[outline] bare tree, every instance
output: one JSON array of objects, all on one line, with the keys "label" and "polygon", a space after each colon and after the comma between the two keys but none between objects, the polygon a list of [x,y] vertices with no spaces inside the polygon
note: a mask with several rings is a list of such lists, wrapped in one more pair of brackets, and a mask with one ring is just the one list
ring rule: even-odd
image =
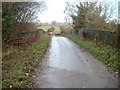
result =
[{"label": "bare tree", "polygon": [[22,2],[17,3],[19,2],[15,3],[14,2],[14,7],[16,12],[15,13],[15,17],[17,21],[24,22],[31,22],[35,20],[36,18],[37,20],[37,14],[39,14],[46,8],[45,4],[46,3],[42,1],[40,2],[25,2],[24,3]]},{"label": "bare tree", "polygon": [[[66,2],[66,5],[64,13],[68,15],[67,16],[71,17],[75,28],[88,28],[103,29],[114,30],[118,29],[116,27],[116,22],[117,20],[115,19],[111,19],[115,16],[112,15],[115,13],[115,9],[116,9],[114,6],[106,4],[107,3],[93,2],[77,2],[76,4],[74,3]],[[68,19],[67,18],[65,19],[69,21]]]},{"label": "bare tree", "polygon": [[[27,25],[31,25],[32,28],[32,22],[38,21],[37,20],[37,14],[39,14],[44,10],[46,9],[46,5],[44,1],[40,0],[39,2],[2,2],[2,32],[3,42],[8,43],[10,43],[8,42],[12,39],[10,38],[13,38],[13,33],[17,33],[20,30],[26,30],[24,29],[31,27]],[[24,26],[20,26],[16,23],[19,23],[20,25],[20,23]],[[13,28],[15,29],[12,29]]]}]

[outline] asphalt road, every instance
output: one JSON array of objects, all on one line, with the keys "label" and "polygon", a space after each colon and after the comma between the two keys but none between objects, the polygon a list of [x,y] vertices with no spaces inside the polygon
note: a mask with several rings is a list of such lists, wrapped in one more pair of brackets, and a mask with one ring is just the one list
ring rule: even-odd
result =
[{"label": "asphalt road", "polygon": [[59,37],[53,36],[51,41],[50,46],[42,63],[40,63],[40,64],[36,70],[36,74],[34,77],[34,87],[39,88],[117,88],[118,86],[118,82],[117,78],[113,76],[113,75],[109,70],[102,62],[98,60],[93,56],[82,48],[77,45],[70,40],[64,37]]}]

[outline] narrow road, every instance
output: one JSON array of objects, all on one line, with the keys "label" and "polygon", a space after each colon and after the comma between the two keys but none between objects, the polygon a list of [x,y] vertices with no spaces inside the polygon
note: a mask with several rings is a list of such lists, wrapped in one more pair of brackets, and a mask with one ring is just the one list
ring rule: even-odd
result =
[{"label": "narrow road", "polygon": [[[118,81],[108,69],[103,63],[98,60],[88,52],[81,48],[70,40],[64,37],[59,37],[53,36],[50,45],[49,49],[42,63],[42,64],[40,64],[36,70],[36,75],[34,79],[35,83],[35,86],[33,87],[42,88],[117,88],[118,86]],[[42,65],[42,67],[40,66]]]}]

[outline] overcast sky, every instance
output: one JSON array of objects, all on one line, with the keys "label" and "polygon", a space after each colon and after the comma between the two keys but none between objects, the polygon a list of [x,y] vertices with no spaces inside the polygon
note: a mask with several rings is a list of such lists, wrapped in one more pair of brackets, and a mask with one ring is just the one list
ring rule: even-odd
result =
[{"label": "overcast sky", "polygon": [[48,22],[55,21],[60,22],[64,22],[64,18],[65,16],[64,11],[65,5],[65,1],[68,1],[66,0],[46,0],[47,5],[47,9],[41,14],[39,16],[40,21],[43,22]]},{"label": "overcast sky", "polygon": [[[44,12],[41,13],[43,14],[38,15],[39,18],[41,22],[49,22],[50,24],[51,21],[64,22],[66,21],[64,20],[65,16],[64,12],[65,6],[65,2],[67,1],[71,1],[72,2],[76,0],[46,0],[47,8]],[[112,2],[118,1],[120,0],[91,0],[94,1],[106,1],[107,3],[107,1],[111,3],[112,5]],[[92,1],[90,0],[79,0],[82,1]]]}]

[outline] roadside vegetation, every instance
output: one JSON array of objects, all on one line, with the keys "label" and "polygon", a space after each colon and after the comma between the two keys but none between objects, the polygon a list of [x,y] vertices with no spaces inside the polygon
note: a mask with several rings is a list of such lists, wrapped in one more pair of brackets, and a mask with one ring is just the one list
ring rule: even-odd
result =
[{"label": "roadside vegetation", "polygon": [[120,69],[119,65],[120,66],[119,58],[120,60],[120,51],[113,47],[109,45],[104,44],[100,42],[96,42],[92,40],[85,39],[77,35],[63,35],[69,38],[79,45],[81,46],[79,47],[82,47],[89,51],[89,52],[95,56],[96,56],[97,59],[102,61],[107,65],[115,70],[115,71],[117,75]]},{"label": "roadside vegetation", "polygon": [[5,88],[25,88],[29,87],[28,84],[30,80],[31,74],[35,69],[36,67],[42,59],[44,55],[48,45],[49,40],[49,36],[48,35],[44,35],[44,36],[39,39],[39,40],[34,42],[30,44],[25,46],[25,47],[20,50],[12,52],[13,53],[8,54],[3,57],[2,68],[2,76],[3,74],[2,81],[2,87]]},{"label": "roadside vegetation", "polygon": [[68,1],[66,2],[66,6],[64,11],[66,15],[67,19],[67,21],[72,21],[67,23],[71,23],[74,29],[73,31],[70,31],[75,34],[79,34],[84,37],[90,39],[91,37],[92,41],[94,39],[100,40],[98,41],[108,42],[106,43],[113,45],[111,46],[115,46],[120,49],[120,32],[118,18],[117,19],[118,15],[117,12],[119,9],[120,8],[118,4],[119,4],[118,1],[115,1],[113,0],[113,4],[105,2],[85,2],[77,1],[71,2],[73,1]]},{"label": "roadside vegetation", "polygon": [[46,9],[46,3],[43,1],[39,1],[41,2],[2,2],[2,47],[2,88],[25,88],[30,87],[27,85],[31,82],[29,82],[31,75],[31,74],[35,69],[36,65],[37,66],[44,55],[49,41],[49,36],[44,34],[44,31],[40,30],[37,30],[38,24],[39,23],[38,18],[36,15],[39,14]]},{"label": "roadside vegetation", "polygon": [[[38,21],[38,17],[36,15],[41,13],[41,12],[45,10],[46,6],[45,2],[43,1],[39,1],[41,2],[2,2],[2,40],[3,50],[4,52],[8,50],[14,45],[15,45],[15,44],[19,46],[22,43],[22,44],[26,44],[26,43],[21,42],[21,39],[23,39],[22,41],[24,41],[25,38],[29,36],[31,35],[26,34],[22,38],[22,35],[20,36],[21,35],[17,35],[22,32],[26,32],[26,31],[31,33],[31,29],[33,31],[37,29]],[[33,34],[35,33],[34,31]]]},{"label": "roadside vegetation", "polygon": [[[120,25],[119,26],[117,15],[118,6],[118,2],[117,1],[112,4],[103,2],[82,2],[78,1],[72,2],[68,1],[67,0],[65,9],[64,11],[66,15],[66,20],[72,25],[74,29],[69,31],[69,33],[64,33],[64,35],[72,40],[79,45],[87,50],[97,58],[102,61],[110,67],[114,69],[117,74],[120,70],[120,61],[119,63],[120,57],[120,30],[118,29]],[[66,30],[61,29],[64,31]],[[113,17],[116,16],[116,18]]]}]

